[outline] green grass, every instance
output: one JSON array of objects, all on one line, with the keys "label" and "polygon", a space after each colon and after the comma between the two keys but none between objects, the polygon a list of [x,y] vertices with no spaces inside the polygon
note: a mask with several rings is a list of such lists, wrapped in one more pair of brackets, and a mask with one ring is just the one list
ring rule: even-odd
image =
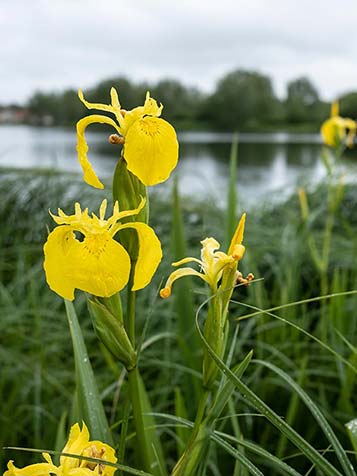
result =
[{"label": "green grass", "polygon": [[[110,195],[110,189],[100,192],[84,185],[77,176],[35,172],[21,172],[3,171],[0,180],[0,254],[0,310],[0,348],[2,409],[0,413],[0,446],[55,448],[60,419],[65,413],[71,420],[74,388],[74,363],[69,331],[62,300],[47,288],[42,267],[42,246],[53,224],[47,210],[60,206],[67,212],[73,211],[73,202],[77,200],[95,211],[102,198]],[[261,361],[278,367],[296,381],[318,405],[346,449],[352,450],[343,424],[356,417],[356,382],[357,344],[355,312],[357,297],[352,295],[290,307],[241,321],[237,340],[232,351],[232,362],[240,361],[252,348],[256,359],[244,373],[244,382],[316,448],[323,451],[330,445],[310,412],[284,379]],[[153,286],[138,294],[138,335],[147,326],[140,366],[154,412],[173,415],[178,407],[178,388],[186,399],[186,409],[180,399],[179,416],[194,418],[194,381],[199,382],[199,370],[182,349],[183,330],[177,317],[188,309],[171,299],[164,301],[157,297],[157,291],[171,269],[170,264],[180,251],[198,257],[200,249],[199,240],[212,235],[222,243],[226,242],[225,214],[211,201],[185,200],[181,208],[184,230],[180,229],[178,214],[172,224],[172,208],[154,191],[150,204],[151,223],[162,241],[166,256],[155,277]],[[297,194],[281,205],[264,204],[248,214],[244,241],[247,251],[239,268],[245,274],[252,271],[258,280],[248,288],[239,287],[234,294],[230,312],[232,330],[236,322],[234,318],[253,312],[250,306],[266,309],[320,295],[320,277],[312,261],[307,244],[309,233],[319,246],[322,242],[327,211],[327,189],[323,185],[308,196],[312,217],[307,227],[302,221]],[[341,205],[335,214],[327,279],[329,292],[341,293],[357,288],[357,190],[348,185]],[[235,392],[217,428],[222,433],[238,434],[283,459],[304,474],[311,465],[262,415],[258,416],[245,399]],[[88,316],[84,296],[79,292],[76,307],[109,421],[114,428],[115,442],[119,444],[119,430],[125,411],[127,385],[121,376],[122,369],[102,347],[94,336]],[[207,475],[245,474],[244,468],[235,467],[234,459],[218,443],[209,453]],[[157,421],[169,468],[177,460],[176,438],[185,434],[164,418]],[[244,451],[266,476],[277,474],[263,454],[256,454],[247,447]],[[305,330],[323,341],[352,365],[347,366],[332,353],[294,327],[276,318],[274,314]],[[29,463],[29,453],[1,451],[1,464],[12,458],[19,467]],[[196,309],[205,299],[200,281],[191,281],[185,292],[194,291],[191,297]],[[171,230],[173,226],[185,237],[185,249],[171,244]],[[124,464],[133,464],[134,451],[129,439]],[[203,349],[196,347],[191,354],[198,359]],[[337,460],[328,452],[325,456],[335,465]],[[187,333],[196,333],[193,320]],[[195,334],[191,344],[197,346]],[[129,418],[129,437],[132,428]]]}]

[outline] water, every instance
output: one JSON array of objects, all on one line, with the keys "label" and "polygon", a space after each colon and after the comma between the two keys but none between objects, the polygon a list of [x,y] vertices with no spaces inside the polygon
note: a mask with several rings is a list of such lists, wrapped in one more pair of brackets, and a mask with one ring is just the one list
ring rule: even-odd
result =
[{"label": "water", "polygon": [[[248,206],[273,197],[285,197],[294,191],[298,185],[307,181],[313,184],[323,179],[326,173],[320,159],[322,144],[318,134],[297,134],[275,133],[273,134],[240,134],[239,139],[237,188],[242,202]],[[180,149],[180,161],[175,173],[179,176],[180,192],[184,195],[194,195],[204,197],[208,195],[219,203],[223,203],[226,196],[229,168],[230,144],[233,136],[228,133],[194,132],[179,133]],[[6,126],[0,126],[0,167],[39,168],[53,168],[61,170],[82,173],[76,157],[76,138],[74,129],[48,128],[38,128],[27,126]],[[108,134],[88,130],[87,137],[90,149],[89,156],[99,177],[104,178],[112,175],[119,152],[117,146],[110,145],[107,141]],[[349,180],[357,181],[357,153],[354,149],[344,161]],[[167,182],[161,186],[163,191],[168,190]]]}]

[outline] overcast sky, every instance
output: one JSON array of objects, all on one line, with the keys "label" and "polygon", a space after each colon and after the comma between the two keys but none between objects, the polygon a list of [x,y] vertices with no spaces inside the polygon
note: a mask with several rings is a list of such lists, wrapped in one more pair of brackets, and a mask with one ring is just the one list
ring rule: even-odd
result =
[{"label": "overcast sky", "polygon": [[286,81],[302,75],[310,77],[326,100],[344,92],[357,89],[357,0],[347,0],[159,0],[0,0],[0,103],[23,102],[37,89],[49,91],[70,87],[90,87],[100,80],[115,75],[124,75],[134,81],[155,80],[166,77],[177,78],[187,85],[196,86],[206,91],[212,90],[217,80],[230,70],[237,68],[254,69],[271,76],[275,90],[280,96],[284,96]]}]

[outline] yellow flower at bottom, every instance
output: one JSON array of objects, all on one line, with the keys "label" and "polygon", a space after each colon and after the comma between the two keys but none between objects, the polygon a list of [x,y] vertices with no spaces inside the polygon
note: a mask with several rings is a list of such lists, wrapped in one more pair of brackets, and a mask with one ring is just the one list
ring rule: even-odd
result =
[{"label": "yellow flower at bottom", "polygon": [[[66,453],[93,458],[97,458],[115,464],[117,460],[114,449],[108,445],[99,441],[90,441],[89,431],[84,423],[81,430],[77,422],[71,429],[68,441],[62,451],[62,453]],[[60,459],[61,476],[89,476],[93,475],[109,476],[113,476],[116,469],[112,466],[108,466],[103,463],[96,463],[63,455]]]},{"label": "yellow flower at bottom", "polygon": [[116,468],[105,464],[105,462],[116,463],[117,461],[114,449],[108,445],[99,441],[90,441],[88,429],[84,423],[81,430],[77,423],[71,427],[69,438],[62,452],[80,456],[100,459],[102,462],[92,462],[64,455],[60,457],[60,465],[55,467],[49,454],[44,452],[42,455],[47,462],[30,465],[23,468],[16,468],[11,460],[8,463],[8,470],[4,472],[4,476],[48,476],[52,475],[61,476],[113,476]]},{"label": "yellow flower at bottom", "polygon": [[137,209],[119,212],[118,201],[114,206],[111,218],[105,219],[107,201],[103,200],[98,218],[94,213],[90,217],[86,208],[83,212],[78,202],[75,206],[75,214],[70,216],[65,215],[62,210],[58,209],[58,216],[51,215],[59,226],[50,233],[44,247],[45,260],[44,267],[48,284],[51,289],[64,298],[70,300],[74,300],[74,290],[78,289],[100,297],[109,297],[122,289],[128,282],[131,264],[129,255],[122,245],[115,241],[114,237],[121,229],[133,228],[137,233],[139,245],[138,257],[135,267],[133,286],[133,290],[141,289],[149,283],[162,258],[161,244],[152,228],[142,222],[117,223],[121,219],[138,214],[145,204],[144,199]]},{"label": "yellow flower at bottom", "polygon": [[53,474],[57,475],[60,474],[58,468],[54,465],[50,456],[48,453],[42,453],[43,458],[46,460],[46,463],[39,463],[30,465],[23,468],[16,468],[12,460],[9,461],[7,467],[9,468],[4,472],[3,476],[49,476]]},{"label": "yellow flower at bottom", "polygon": [[331,107],[331,113],[330,118],[325,121],[324,122],[321,127],[321,134],[325,143],[331,147],[335,148],[340,146],[340,145],[346,138],[346,145],[349,147],[353,147],[353,143],[355,135],[356,135],[357,125],[355,121],[351,119],[339,116],[339,108],[338,103],[336,100]]},{"label": "yellow flower at bottom", "polygon": [[236,268],[238,261],[244,256],[245,248],[242,244],[244,231],[245,219],[246,215],[244,213],[241,218],[231,242],[228,253],[218,251],[220,244],[213,238],[207,238],[201,242],[202,246],[201,253],[201,260],[190,256],[172,264],[174,267],[193,262],[197,263],[201,267],[201,272],[190,267],[177,269],[176,271],[172,272],[168,279],[164,288],[160,292],[161,298],[168,298],[171,294],[171,289],[174,282],[178,279],[185,276],[196,276],[208,283],[213,293],[217,291],[218,282],[221,280],[223,272],[227,267],[231,266]]}]

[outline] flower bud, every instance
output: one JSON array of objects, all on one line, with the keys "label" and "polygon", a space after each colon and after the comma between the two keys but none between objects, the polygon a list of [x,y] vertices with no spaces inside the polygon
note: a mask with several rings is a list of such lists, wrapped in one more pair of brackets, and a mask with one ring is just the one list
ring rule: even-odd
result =
[{"label": "flower bud", "polygon": [[94,328],[98,337],[107,349],[117,358],[123,363],[127,370],[131,370],[136,366],[137,358],[136,354],[126,333],[123,323],[122,316],[117,316],[104,304],[97,299],[88,300],[88,304]]}]

